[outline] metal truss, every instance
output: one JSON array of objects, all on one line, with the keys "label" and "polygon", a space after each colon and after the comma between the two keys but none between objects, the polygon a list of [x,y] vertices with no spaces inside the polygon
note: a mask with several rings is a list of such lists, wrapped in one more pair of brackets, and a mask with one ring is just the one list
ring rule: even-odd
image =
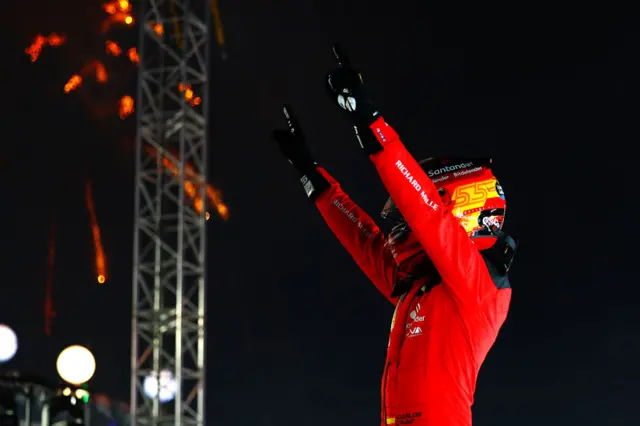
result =
[{"label": "metal truss", "polygon": [[[203,426],[205,422],[205,232],[206,208],[198,208],[195,199],[206,200],[207,152],[207,115],[209,32],[210,12],[207,0],[141,0],[133,4],[139,11],[140,38],[138,48],[140,59],[138,91],[136,102],[137,118],[137,148],[135,186],[131,384],[131,425]],[[152,375],[158,380],[161,370],[171,370],[177,382],[177,390],[173,402],[161,403],[158,396],[151,398],[144,396],[143,385],[145,377]]]}]

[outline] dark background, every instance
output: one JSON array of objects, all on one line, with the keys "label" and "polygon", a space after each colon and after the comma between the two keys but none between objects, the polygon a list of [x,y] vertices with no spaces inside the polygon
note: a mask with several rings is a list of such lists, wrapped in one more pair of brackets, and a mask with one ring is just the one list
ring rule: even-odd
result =
[{"label": "dark background", "polygon": [[[267,137],[273,127],[283,124],[279,108],[285,100],[295,106],[317,158],[341,181],[346,191],[376,218],[387,196],[372,166],[359,150],[345,120],[324,95],[323,74],[333,66],[330,44],[341,39],[362,71],[377,104],[417,158],[433,155],[491,155],[510,204],[506,229],[522,241],[511,275],[514,290],[511,314],[480,375],[473,414],[477,425],[637,425],[638,351],[635,241],[637,161],[640,29],[637,16],[627,10],[583,4],[550,5],[519,2],[469,5],[411,1],[397,2],[292,0],[275,2],[221,1],[228,59],[222,62],[216,47],[211,72],[210,183],[221,189],[230,209],[231,219],[209,221],[208,423],[224,425],[271,425],[376,424],[379,420],[379,386],[392,308],[370,285],[307,202],[294,173]],[[62,3],[39,0],[27,3],[11,2],[4,6],[2,73],[4,108],[0,149],[1,239],[0,319],[19,334],[20,352],[6,368],[54,376],[56,354],[68,344],[88,344],[97,358],[95,389],[128,400],[132,251],[134,121],[103,114],[111,95],[135,92],[135,69],[126,63],[106,62],[113,76],[109,89],[65,96],[61,90],[68,77],[94,56],[103,56],[103,40],[96,33],[103,15],[97,3],[75,0]],[[102,287],[95,282],[92,242],[83,191],[86,178],[92,180],[111,280]],[[44,337],[42,312],[49,231],[55,221],[58,231],[54,289],[57,316],[51,338]],[[45,49],[39,61],[32,65],[23,51],[37,32],[63,31],[70,37],[66,47]],[[135,45],[136,32],[116,30],[113,37],[125,45]]]}]

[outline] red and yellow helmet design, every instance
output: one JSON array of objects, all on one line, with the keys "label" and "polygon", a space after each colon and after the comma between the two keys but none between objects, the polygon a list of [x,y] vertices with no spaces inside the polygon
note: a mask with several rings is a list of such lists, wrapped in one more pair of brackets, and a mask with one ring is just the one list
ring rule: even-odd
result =
[{"label": "red and yellow helmet design", "polygon": [[[502,228],[506,211],[506,200],[503,190],[491,169],[491,158],[467,159],[454,158],[448,159],[429,158],[419,162],[426,174],[436,186],[445,209],[458,218],[461,225],[480,250],[490,248],[496,241],[498,232]],[[390,198],[382,213],[383,217],[392,219],[399,214],[393,202]]]}]

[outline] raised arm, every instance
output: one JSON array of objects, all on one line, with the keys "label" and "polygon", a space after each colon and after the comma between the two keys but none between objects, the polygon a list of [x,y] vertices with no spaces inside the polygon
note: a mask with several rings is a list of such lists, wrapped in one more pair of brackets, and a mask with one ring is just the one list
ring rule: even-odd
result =
[{"label": "raised arm", "polygon": [[317,168],[318,172],[331,185],[315,198],[315,203],[324,219],[331,230],[369,279],[384,296],[394,304],[396,300],[391,295],[396,273],[396,265],[392,255],[386,244],[385,236],[374,222],[341,188],[337,181],[330,176],[323,168]]},{"label": "raised arm", "polygon": [[283,110],[289,128],[275,131],[273,136],[285,156],[300,174],[300,181],[309,199],[316,205],[329,227],[340,242],[348,251],[361,269],[387,299],[394,303],[395,301],[391,296],[393,284],[396,272],[394,260],[390,250],[385,244],[385,237],[370,217],[351,200],[341,188],[337,181],[315,163],[306,145],[303,132],[290,107],[286,105]]},{"label": "raised arm", "polygon": [[443,209],[437,189],[402,143],[397,134],[384,120],[366,95],[361,75],[353,69],[339,46],[334,46],[334,53],[339,66],[326,76],[327,89],[334,102],[350,115],[361,147],[371,158],[388,192],[416,237],[441,275],[445,284],[460,305],[476,306],[496,291],[484,260],[464,229],[452,214]]},{"label": "raised arm", "polygon": [[370,156],[378,172],[385,187],[411,229],[440,273],[445,283],[453,293],[457,301],[465,305],[478,305],[487,297],[497,290],[490,277],[484,260],[464,229],[453,215],[443,207],[436,187],[402,143],[397,134],[380,116],[370,127],[380,148]]}]

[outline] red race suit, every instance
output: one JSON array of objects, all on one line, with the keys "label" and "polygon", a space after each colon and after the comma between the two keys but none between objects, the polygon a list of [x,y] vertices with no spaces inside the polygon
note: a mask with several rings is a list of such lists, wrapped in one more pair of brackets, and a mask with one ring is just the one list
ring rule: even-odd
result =
[{"label": "red race suit", "polygon": [[394,286],[402,277],[386,237],[370,217],[353,202],[334,179],[322,168],[317,169],[330,182],[330,188],[319,195],[315,203],[331,230],[380,292],[395,306],[382,383],[382,425],[451,426],[467,426],[472,424],[471,410],[478,372],[500,329],[506,318],[512,292],[509,285],[499,284],[482,255],[454,216],[442,206],[437,189],[402,143],[397,133],[380,117],[370,128],[384,149],[370,156],[386,188],[412,231],[413,238],[419,243],[440,276],[436,285],[430,286],[433,276],[418,276],[408,291],[398,297],[392,294]]}]

